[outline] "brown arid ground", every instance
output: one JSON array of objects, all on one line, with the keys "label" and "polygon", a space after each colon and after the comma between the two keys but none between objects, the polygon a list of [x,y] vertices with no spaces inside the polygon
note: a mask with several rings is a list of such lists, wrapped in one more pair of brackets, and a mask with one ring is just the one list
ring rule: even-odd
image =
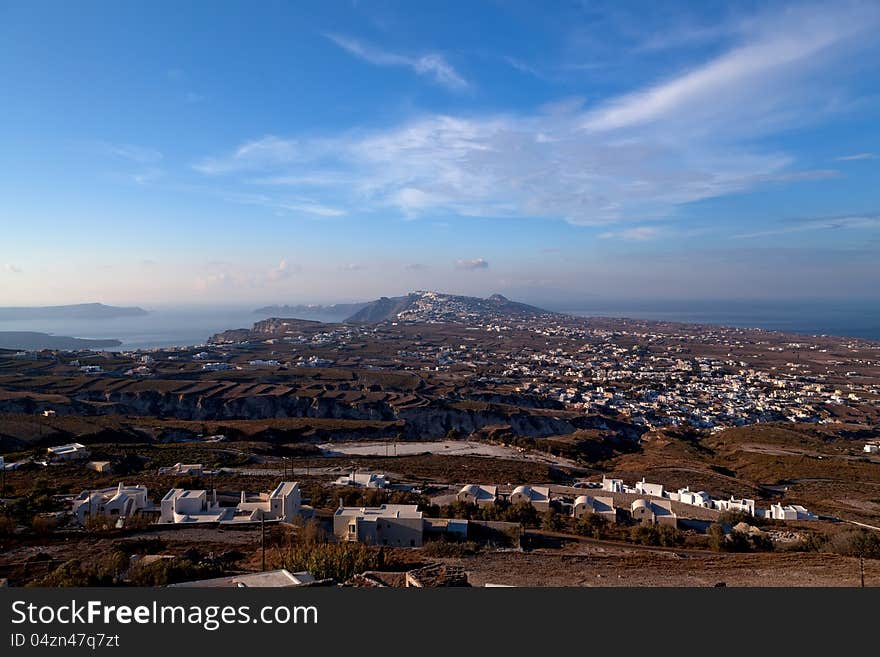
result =
[{"label": "brown arid ground", "polygon": [[[859,559],[823,553],[793,553],[729,554],[667,551],[644,549],[581,545],[571,550],[538,550],[531,552],[496,552],[445,561],[465,566],[471,586],[498,585],[555,587],[569,586],[618,587],[708,587],[723,583],[727,586],[750,587],[811,587],[860,586]],[[865,560],[865,586],[880,586],[880,560]]]},{"label": "brown arid ground", "polygon": [[[783,552],[735,554],[683,548],[657,548],[571,537],[572,542],[561,548],[544,548],[527,552],[487,550],[473,556],[457,558],[426,558],[421,550],[393,549],[388,556],[399,568],[406,563],[421,564],[438,561],[465,566],[471,586],[497,585],[549,587],[572,586],[610,587],[709,587],[721,584],[740,587],[856,587],[860,585],[859,559],[827,553]],[[102,559],[123,541],[141,545],[137,551],[157,554],[180,555],[194,546],[205,555],[238,551],[243,556],[237,567],[246,570],[260,570],[260,531],[254,528],[219,531],[215,529],[192,527],[188,528],[146,531],[120,538],[89,536],[10,542],[5,545],[0,563],[3,576],[20,585],[39,578],[71,558],[87,562]],[[865,586],[880,586],[880,560],[866,559],[864,563]],[[276,527],[267,534],[267,560],[271,564],[283,539]]]}]

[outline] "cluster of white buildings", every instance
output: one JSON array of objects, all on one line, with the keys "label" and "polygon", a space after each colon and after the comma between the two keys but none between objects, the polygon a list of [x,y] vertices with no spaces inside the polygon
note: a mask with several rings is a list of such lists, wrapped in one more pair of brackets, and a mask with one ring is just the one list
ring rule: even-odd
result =
[{"label": "cluster of white buildings", "polygon": [[[484,507],[494,505],[501,499],[513,504],[529,504],[540,512],[548,511],[554,501],[559,503],[558,507],[578,518],[593,513],[603,516],[610,522],[617,522],[625,511],[635,520],[650,524],[667,524],[675,526],[680,518],[695,517],[706,517],[701,515],[689,516],[679,507],[676,513],[673,502],[718,512],[733,511],[760,518],[783,520],[816,520],[817,516],[800,505],[773,504],[768,508],[759,508],[753,499],[740,498],[714,499],[704,491],[692,491],[688,486],[677,491],[668,491],[663,484],[647,482],[644,478],[630,487],[622,479],[603,477],[601,488],[605,495],[579,495],[571,503],[571,497],[562,493],[553,494],[548,486],[518,485],[509,493],[502,493],[496,485],[466,484],[454,495],[457,501]],[[629,495],[625,502],[614,498],[615,494]]]},{"label": "cluster of white buildings", "polygon": [[159,524],[255,522],[265,520],[277,520],[290,522],[301,513],[301,495],[299,484],[295,482],[281,482],[272,492],[249,495],[242,490],[238,504],[220,504],[216,491],[179,489],[174,487],[161,499]]},{"label": "cluster of white buildings", "polygon": [[104,517],[114,519],[130,518],[137,514],[156,513],[158,524],[219,523],[250,523],[264,521],[280,521],[291,522],[302,513],[300,486],[297,482],[282,482],[271,492],[251,494],[242,491],[237,502],[218,500],[217,491],[193,490],[173,488],[163,497],[158,506],[153,506],[149,501],[147,488],[140,485],[131,486],[120,483],[117,487],[83,491],[73,500],[72,511],[78,522],[83,525],[87,517]]},{"label": "cluster of white buildings", "polygon": [[[508,494],[499,493],[497,485],[467,484],[462,487],[455,496],[457,501],[480,506],[490,506],[503,499],[512,504],[527,504],[533,507],[539,512],[549,511],[554,498],[548,486],[518,485]],[[613,496],[595,496],[581,495],[576,497],[570,507],[570,513],[573,517],[581,518],[589,514],[596,514],[613,523],[618,522],[624,509],[616,504]],[[674,524],[678,521],[669,501],[656,501],[641,499],[633,502],[627,510],[633,518],[647,524]],[[624,492],[621,480],[608,480],[621,484],[605,489],[612,492]],[[649,485],[645,490],[656,490]],[[559,496],[560,501],[565,496]],[[652,494],[645,491],[645,495]]]},{"label": "cluster of white buildings", "polygon": [[666,490],[664,485],[646,482],[644,478],[633,486],[628,486],[620,479],[603,477],[601,488],[607,492],[635,494],[665,499],[703,508],[724,511],[740,512],[754,517],[781,520],[815,520],[819,518],[801,505],[790,505],[774,504],[767,508],[758,508],[754,499],[740,498],[714,499],[704,491],[691,491],[688,486],[675,492]]},{"label": "cluster of white buildings", "polygon": [[[519,392],[556,400],[578,411],[619,413],[648,428],[687,425],[704,428],[732,426],[771,421],[822,422],[832,417],[832,406],[859,405],[874,392],[854,381],[834,385],[825,379],[826,372],[810,370],[812,366],[799,360],[771,368],[757,367],[736,354],[745,349],[779,351],[783,348],[758,340],[748,331],[719,327],[708,328],[701,341],[731,350],[725,357],[695,356],[681,346],[696,339],[693,335],[631,330],[610,331],[555,322],[550,317],[496,323],[478,322],[474,328],[495,332],[525,328],[539,335],[570,338],[577,349],[549,348],[542,350],[527,347],[513,351],[488,349],[478,343],[454,345],[425,345],[398,351],[398,357],[410,366],[440,370],[469,365],[491,374],[493,382],[514,385]],[[805,341],[784,345],[790,351],[822,351],[819,345]],[[620,343],[635,339],[637,346]]]}]

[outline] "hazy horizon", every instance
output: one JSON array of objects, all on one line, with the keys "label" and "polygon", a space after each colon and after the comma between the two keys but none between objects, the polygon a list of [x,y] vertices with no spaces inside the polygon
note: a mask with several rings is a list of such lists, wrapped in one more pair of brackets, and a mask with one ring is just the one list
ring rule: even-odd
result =
[{"label": "hazy horizon", "polygon": [[356,301],[426,289],[477,296],[498,293],[532,303],[548,298],[833,299],[877,299],[880,274],[880,130],[880,4],[848,0],[838,3],[671,3],[602,2],[543,6],[530,3],[376,3],[228,4],[221,11],[197,3],[95,4],[19,3],[0,9],[0,75],[5,89],[0,111],[0,224],[0,306],[43,305],[97,301],[117,305],[254,305]]}]

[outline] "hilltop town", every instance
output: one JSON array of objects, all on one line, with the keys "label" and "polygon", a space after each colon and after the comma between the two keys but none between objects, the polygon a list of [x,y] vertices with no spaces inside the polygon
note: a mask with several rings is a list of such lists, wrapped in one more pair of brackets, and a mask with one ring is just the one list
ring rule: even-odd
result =
[{"label": "hilltop town", "polygon": [[[262,573],[267,540],[270,563],[299,581],[367,585],[434,582],[536,584],[563,555],[573,566],[553,569],[552,584],[829,583],[851,577],[857,549],[880,525],[880,343],[856,339],[622,319],[572,317],[495,297],[480,299],[429,292],[416,292],[360,306],[347,321],[333,324],[278,317],[215,335],[199,346],[133,351],[0,351],[0,452],[3,462],[0,576],[14,583],[58,583],[59,571],[107,583],[143,582],[120,566],[113,578],[94,563],[71,566],[70,542],[93,547],[96,560],[113,556],[112,541],[121,541],[137,563],[182,564],[161,583]],[[362,572],[309,572],[304,553],[364,549]],[[866,572],[880,583],[880,570],[872,560]],[[756,564],[773,576],[755,581]]]}]

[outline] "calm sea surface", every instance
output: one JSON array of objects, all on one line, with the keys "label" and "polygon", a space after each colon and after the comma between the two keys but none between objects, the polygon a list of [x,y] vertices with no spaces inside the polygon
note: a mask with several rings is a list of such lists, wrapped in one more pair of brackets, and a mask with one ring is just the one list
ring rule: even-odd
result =
[{"label": "calm sea surface", "polygon": [[[597,299],[589,304],[580,304],[576,308],[557,306],[549,309],[582,316],[620,317],[767,329],[799,333],[849,336],[880,340],[880,301],[855,302],[851,301],[782,301],[617,301]],[[118,339],[123,342],[121,349],[203,344],[212,334],[231,328],[248,328],[263,317],[252,312],[252,308],[227,308],[223,309],[156,309],[143,316],[98,320],[36,320],[0,321],[0,331],[36,331],[57,335],[87,338]]]},{"label": "calm sea surface", "polygon": [[880,300],[861,301],[652,301],[599,302],[575,308],[553,309],[584,316],[619,317],[763,329],[797,333],[846,336],[880,340]]}]

